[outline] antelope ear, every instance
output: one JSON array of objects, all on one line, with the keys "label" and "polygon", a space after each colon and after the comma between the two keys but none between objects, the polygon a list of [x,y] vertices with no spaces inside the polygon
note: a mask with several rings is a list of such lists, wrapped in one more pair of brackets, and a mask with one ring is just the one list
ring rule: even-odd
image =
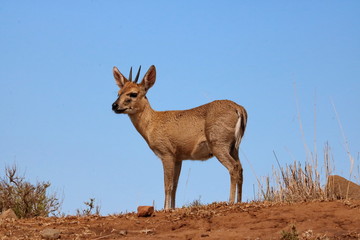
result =
[{"label": "antelope ear", "polygon": [[122,88],[128,80],[121,74],[117,67],[114,66],[113,69],[113,73],[115,80],[116,84],[120,87],[118,88]]},{"label": "antelope ear", "polygon": [[156,69],[154,65],[152,65],[147,72],[144,77],[141,83],[141,84],[145,89],[145,91],[147,91],[154,85],[156,78]]}]

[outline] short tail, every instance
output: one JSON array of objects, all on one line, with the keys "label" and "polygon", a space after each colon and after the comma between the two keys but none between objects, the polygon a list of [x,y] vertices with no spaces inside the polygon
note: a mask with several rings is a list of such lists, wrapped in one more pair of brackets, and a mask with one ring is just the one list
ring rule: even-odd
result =
[{"label": "short tail", "polygon": [[242,109],[242,112],[241,110],[237,110],[238,119],[235,128],[235,148],[238,150],[243,136],[245,132],[247,121],[247,114],[245,109]]}]

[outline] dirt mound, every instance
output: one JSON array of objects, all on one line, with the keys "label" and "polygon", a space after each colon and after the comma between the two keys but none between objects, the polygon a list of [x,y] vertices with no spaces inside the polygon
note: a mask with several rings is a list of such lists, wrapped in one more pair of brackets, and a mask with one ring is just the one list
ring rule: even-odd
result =
[{"label": "dirt mound", "polygon": [[61,218],[52,217],[15,220],[11,219],[0,222],[0,239],[42,239],[41,232],[45,229],[55,229],[60,231],[60,239],[184,239],[278,239],[286,233],[297,233],[300,239],[360,239],[360,201],[355,199],[350,201],[310,202],[292,204],[256,203],[246,203],[230,205],[226,203],[216,203],[204,206],[178,209],[169,212],[157,211],[151,217],[141,218],[134,213],[103,217],[99,216],[79,217],[72,216]]},{"label": "dirt mound", "polygon": [[337,175],[330,175],[328,178],[327,184],[326,186],[327,192],[330,197],[334,197],[340,199],[355,199],[360,200],[360,185],[357,184]]}]

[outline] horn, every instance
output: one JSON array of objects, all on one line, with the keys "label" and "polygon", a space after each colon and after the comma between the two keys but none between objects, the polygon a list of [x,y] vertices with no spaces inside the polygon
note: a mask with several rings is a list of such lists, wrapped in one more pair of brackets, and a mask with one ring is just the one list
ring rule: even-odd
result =
[{"label": "horn", "polygon": [[137,74],[135,78],[134,83],[138,83],[136,82],[138,81],[141,68],[141,64],[138,70]]},{"label": "horn", "polygon": [[127,80],[132,81],[132,67],[131,67],[129,75],[129,79]]}]

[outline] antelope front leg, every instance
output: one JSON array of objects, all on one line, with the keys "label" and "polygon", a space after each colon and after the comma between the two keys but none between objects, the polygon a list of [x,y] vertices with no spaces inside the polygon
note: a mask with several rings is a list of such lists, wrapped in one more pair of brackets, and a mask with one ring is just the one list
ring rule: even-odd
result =
[{"label": "antelope front leg", "polygon": [[173,185],[173,189],[171,195],[171,200],[172,198],[171,204],[171,208],[175,208],[176,196],[177,187],[182,165],[182,161],[177,161],[175,164],[174,174]]},{"label": "antelope front leg", "polygon": [[162,159],[164,174],[164,182],[165,194],[164,209],[167,210],[175,207],[175,199],[177,184],[178,175],[180,174],[181,164],[180,165],[180,166],[176,164],[175,159],[172,157],[163,157]]}]

